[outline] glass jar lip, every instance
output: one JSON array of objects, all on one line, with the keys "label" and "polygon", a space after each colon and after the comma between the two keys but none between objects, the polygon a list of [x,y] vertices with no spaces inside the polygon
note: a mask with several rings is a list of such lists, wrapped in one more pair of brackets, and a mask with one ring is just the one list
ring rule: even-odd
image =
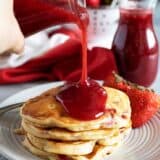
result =
[{"label": "glass jar lip", "polygon": [[140,7],[130,7],[120,6],[119,9],[122,10],[128,10],[132,11],[133,10],[142,11],[146,10],[149,11],[153,11],[154,8],[150,8]]},{"label": "glass jar lip", "polygon": [[154,14],[153,9],[146,9],[138,8],[140,9],[134,8],[124,8],[120,7],[119,10],[120,8],[120,15],[124,13],[130,14],[134,14],[138,16],[139,15],[143,15],[141,14],[146,15],[153,15]]}]

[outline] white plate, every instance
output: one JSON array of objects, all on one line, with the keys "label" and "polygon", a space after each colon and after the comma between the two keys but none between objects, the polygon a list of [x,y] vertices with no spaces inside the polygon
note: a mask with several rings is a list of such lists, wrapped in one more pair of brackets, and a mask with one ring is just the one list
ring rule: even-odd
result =
[{"label": "white plate", "polygon": [[36,96],[49,89],[50,88],[58,86],[64,83],[62,82],[56,82],[52,83],[49,83],[41,85],[27,89],[24,90],[15,94],[12,96],[6,99],[2,102],[0,104],[0,108],[4,106],[7,106],[8,105],[17,103],[26,101],[28,99]]},{"label": "white plate", "polygon": [[[107,160],[160,160],[160,137],[159,139],[160,133],[160,113],[157,113],[147,124],[139,129],[132,130],[131,134],[125,138],[124,142],[123,143],[112,155],[107,158]],[[18,127],[19,125],[20,120],[18,112],[16,109],[6,113],[0,117],[0,153],[1,153],[11,160],[39,160],[41,159],[35,156],[34,156],[27,151],[23,147],[21,144],[22,138],[14,134],[14,129]],[[39,94],[46,90],[47,90],[52,87],[55,87],[62,84],[63,83],[59,82],[57,83],[53,83],[42,85],[25,90],[9,98],[2,103],[2,105],[7,105],[13,103],[15,103],[27,100],[27,99]]]}]

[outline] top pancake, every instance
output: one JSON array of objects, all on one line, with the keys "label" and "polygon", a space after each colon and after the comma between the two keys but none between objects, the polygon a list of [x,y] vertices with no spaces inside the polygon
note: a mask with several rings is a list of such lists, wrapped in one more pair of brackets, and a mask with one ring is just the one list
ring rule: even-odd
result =
[{"label": "top pancake", "polygon": [[62,105],[56,100],[55,95],[59,92],[60,88],[61,87],[57,87],[46,92],[39,96],[32,99],[28,101],[22,106],[21,110],[21,114],[22,118],[34,123],[36,125],[43,128],[49,128],[54,127],[65,128],[72,131],[80,131],[96,129],[103,128],[113,128],[117,127],[119,128],[127,126],[129,121],[130,121],[131,112],[130,103],[128,96],[124,93],[118,90],[111,88],[109,88],[105,87],[106,90],[108,95],[108,98],[106,102],[106,109],[107,109],[104,115],[95,120],[87,121],[83,121],[75,119],[69,116],[64,110]]}]

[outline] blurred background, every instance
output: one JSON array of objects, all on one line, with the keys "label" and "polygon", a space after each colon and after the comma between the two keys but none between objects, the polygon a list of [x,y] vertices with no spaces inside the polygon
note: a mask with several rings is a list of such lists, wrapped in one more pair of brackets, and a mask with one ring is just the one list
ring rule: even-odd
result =
[{"label": "blurred background", "polygon": [[[90,7],[88,7],[88,11],[90,16],[90,24],[88,32],[89,36],[88,47],[91,48],[95,46],[99,46],[104,47],[111,48],[112,42],[118,23],[119,18],[119,14],[118,9],[112,8],[111,8],[107,6],[106,8],[102,7],[101,7],[94,9]],[[49,48],[57,44],[62,43],[68,38],[65,36],[59,35],[58,37],[48,40],[48,38],[46,38],[46,33],[50,32],[52,30],[48,30],[44,32],[41,32],[26,39],[26,44],[25,48],[24,55],[20,56],[20,57],[16,55],[12,55],[9,59],[4,57],[3,59],[0,59],[0,66],[1,70],[10,67],[16,67],[22,64],[35,57],[40,55]],[[26,88],[38,85],[43,83],[47,81],[38,81],[36,82],[31,82],[15,84],[1,84],[0,87],[0,101],[1,101],[5,98],[17,92]],[[156,6],[154,17],[154,25],[159,42],[160,42],[160,2],[159,0]],[[157,86],[157,83],[154,83],[152,86],[158,91],[159,88],[160,90],[160,86]],[[66,24],[65,26],[65,27],[70,28],[74,27]],[[106,0],[105,3],[108,4],[111,2]],[[159,79],[159,75],[156,81],[157,82],[158,82]]]},{"label": "blurred background", "polygon": [[155,11],[155,16],[154,20],[156,32],[159,40],[160,42],[160,0],[159,0]]}]

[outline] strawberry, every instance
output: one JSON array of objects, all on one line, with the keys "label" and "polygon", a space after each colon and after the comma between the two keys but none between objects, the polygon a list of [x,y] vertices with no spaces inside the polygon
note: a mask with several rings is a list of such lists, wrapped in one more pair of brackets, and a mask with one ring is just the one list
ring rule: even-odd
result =
[{"label": "strawberry", "polygon": [[86,0],[87,6],[94,8],[98,8],[100,5],[100,0]]},{"label": "strawberry", "polygon": [[129,97],[131,103],[132,113],[131,117],[132,121],[132,124],[133,128],[136,128],[141,126],[151,119],[152,117],[157,111],[160,105],[160,96],[155,93],[154,91],[132,83],[125,80],[121,77],[114,73],[112,75],[108,76],[106,80],[105,85],[111,87],[118,89],[126,93]]}]

